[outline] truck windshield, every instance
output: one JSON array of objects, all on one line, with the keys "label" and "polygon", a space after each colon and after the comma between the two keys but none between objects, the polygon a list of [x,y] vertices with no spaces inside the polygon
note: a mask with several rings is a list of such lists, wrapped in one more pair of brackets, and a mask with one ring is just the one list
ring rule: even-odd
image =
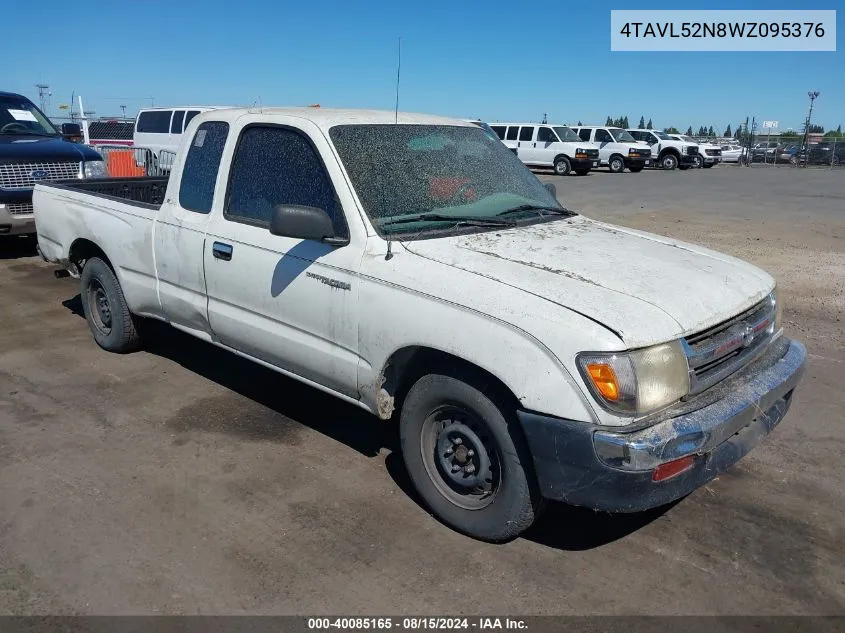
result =
[{"label": "truck windshield", "polygon": [[439,236],[445,232],[488,230],[505,222],[509,224],[548,221],[569,215],[545,187],[498,138],[493,138],[476,126],[362,124],[331,127],[330,135],[364,209],[379,233],[384,235],[405,234],[410,238]]},{"label": "truck windshield", "polygon": [[575,132],[569,128],[564,126],[555,126],[554,129],[561,141],[566,142],[580,142],[581,140],[579,136]]},{"label": "truck windshield", "polygon": [[45,116],[27,99],[11,97],[0,97],[0,135],[21,135],[54,136],[58,135],[57,131]]}]

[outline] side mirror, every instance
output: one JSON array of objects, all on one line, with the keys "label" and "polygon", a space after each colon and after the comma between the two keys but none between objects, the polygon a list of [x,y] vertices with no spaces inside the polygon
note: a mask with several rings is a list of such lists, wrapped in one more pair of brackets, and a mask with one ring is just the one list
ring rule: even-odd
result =
[{"label": "side mirror", "polygon": [[556,199],[557,199],[556,191],[556,187],[554,183],[545,183],[544,186],[551,195]]},{"label": "side mirror", "polygon": [[63,123],[61,126],[61,133],[63,137],[68,138],[77,138],[82,137],[82,130],[80,125],[75,123]]},{"label": "side mirror", "polygon": [[271,234],[299,239],[323,241],[329,243],[335,243],[335,236],[333,223],[327,212],[317,207],[294,205],[279,205],[273,209],[269,229]]}]

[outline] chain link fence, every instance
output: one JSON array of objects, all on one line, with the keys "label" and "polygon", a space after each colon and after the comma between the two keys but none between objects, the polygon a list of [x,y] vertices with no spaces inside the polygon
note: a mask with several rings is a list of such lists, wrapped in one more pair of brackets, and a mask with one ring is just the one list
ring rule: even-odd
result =
[{"label": "chain link fence", "polygon": [[105,163],[106,173],[111,177],[168,176],[174,163],[176,154],[168,150],[159,150],[157,153],[148,148],[140,147],[128,147],[121,145],[97,145],[93,148],[100,153]]}]

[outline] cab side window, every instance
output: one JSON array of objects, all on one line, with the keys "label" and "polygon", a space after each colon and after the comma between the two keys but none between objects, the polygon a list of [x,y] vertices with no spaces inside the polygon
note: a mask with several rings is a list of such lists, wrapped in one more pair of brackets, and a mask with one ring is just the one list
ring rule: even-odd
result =
[{"label": "cab side window", "polygon": [[591,130],[589,129],[584,128],[579,130],[578,134],[581,140],[586,142],[590,142]]},{"label": "cab side window", "polygon": [[509,126],[507,130],[506,140],[517,140],[519,130],[519,126]]},{"label": "cab side window", "polygon": [[340,204],[320,156],[304,133],[289,128],[273,126],[253,126],[245,128],[241,135],[232,164],[224,216],[229,220],[268,227],[274,207],[281,205],[291,205],[316,207],[326,211],[333,221],[336,236],[348,238],[348,230]]},{"label": "cab side window", "polygon": [[190,145],[185,161],[179,189],[179,203],[182,208],[199,213],[208,214],[211,210],[220,163],[229,128],[229,123],[218,121],[209,121],[200,125]]},{"label": "cab side window", "polygon": [[551,128],[547,127],[540,127],[538,130],[537,141],[545,143],[557,142],[558,140],[554,132]]},{"label": "cab side window", "polygon": [[613,138],[607,130],[603,129],[597,129],[595,135],[595,142],[600,143],[609,142],[613,142]]},{"label": "cab side window", "polygon": [[494,125],[490,127],[496,134],[500,140],[504,140],[505,136],[506,126],[500,126]]}]

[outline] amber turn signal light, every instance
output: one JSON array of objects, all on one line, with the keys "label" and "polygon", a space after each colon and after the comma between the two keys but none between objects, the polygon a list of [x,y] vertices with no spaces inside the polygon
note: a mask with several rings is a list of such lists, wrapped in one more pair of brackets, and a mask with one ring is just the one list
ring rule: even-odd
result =
[{"label": "amber turn signal light", "polygon": [[587,371],[595,387],[604,398],[610,401],[618,401],[620,392],[616,375],[613,369],[608,364],[587,364]]}]

